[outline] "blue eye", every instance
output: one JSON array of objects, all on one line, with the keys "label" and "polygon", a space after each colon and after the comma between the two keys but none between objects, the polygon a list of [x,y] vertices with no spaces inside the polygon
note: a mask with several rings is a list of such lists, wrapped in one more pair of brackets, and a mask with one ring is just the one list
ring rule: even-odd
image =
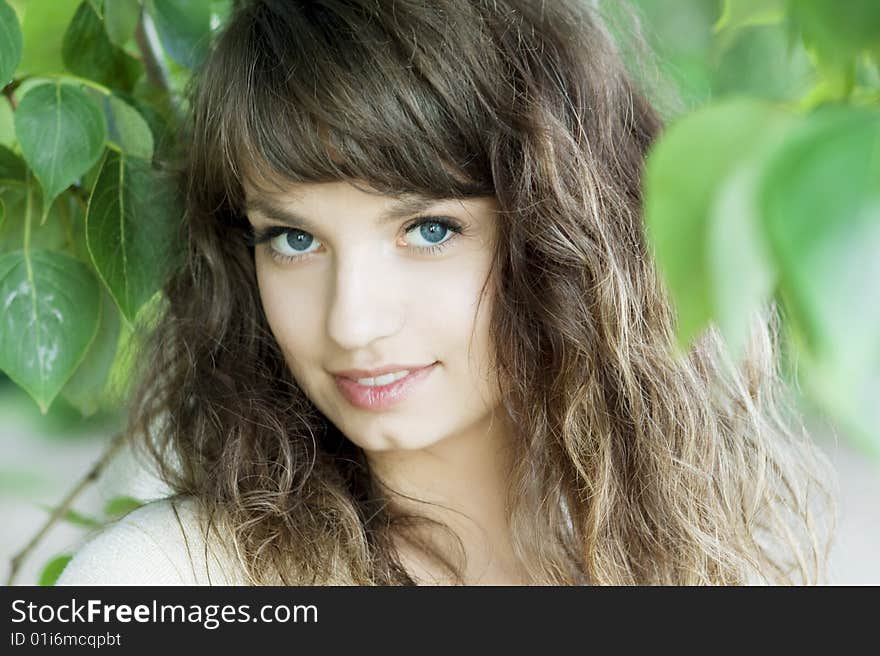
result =
[{"label": "blue eye", "polygon": [[[281,263],[288,263],[306,258],[319,249],[321,242],[308,232],[299,229],[274,225],[261,229],[251,228],[245,239],[246,243],[251,247],[268,242],[267,251],[272,258]],[[422,217],[404,229],[407,235],[416,234],[417,238],[424,240],[426,245],[413,245],[410,249],[420,253],[437,253],[454,241],[456,236],[464,232],[464,228],[454,220],[446,217]],[[318,244],[316,249],[309,250],[311,246]]]},{"label": "blue eye", "polygon": [[[427,242],[428,247],[435,246],[442,243],[444,238],[453,232],[454,226],[437,219],[431,219],[417,224],[408,230],[407,233],[414,232]],[[418,231],[414,230],[418,227]]]},{"label": "blue eye", "polygon": [[283,241],[284,244],[299,252],[305,252],[314,241],[314,237],[308,233],[297,229],[292,229],[280,236],[287,236]]},{"label": "blue eye", "polygon": [[288,262],[304,258],[318,249],[308,250],[311,246],[316,245],[320,246],[320,241],[316,240],[310,233],[294,228],[281,228],[274,226],[270,231],[276,228],[274,236],[270,233],[265,236],[265,240],[269,242],[269,253],[276,260],[282,262]]}]

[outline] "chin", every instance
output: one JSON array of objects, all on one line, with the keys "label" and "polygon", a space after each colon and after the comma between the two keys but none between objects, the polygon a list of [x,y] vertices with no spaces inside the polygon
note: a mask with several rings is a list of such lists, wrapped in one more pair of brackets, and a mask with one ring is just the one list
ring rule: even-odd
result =
[{"label": "chin", "polygon": [[372,452],[411,451],[427,448],[434,444],[439,440],[432,436],[420,439],[415,439],[412,432],[395,428],[393,431],[380,430],[375,434],[365,434],[355,435],[349,439],[365,451]]}]

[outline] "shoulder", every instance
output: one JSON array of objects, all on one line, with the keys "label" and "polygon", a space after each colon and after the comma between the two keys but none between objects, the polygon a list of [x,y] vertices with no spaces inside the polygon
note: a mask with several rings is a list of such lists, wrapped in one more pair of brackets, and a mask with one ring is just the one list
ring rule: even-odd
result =
[{"label": "shoulder", "polygon": [[207,523],[201,515],[195,500],[190,498],[176,498],[153,501],[133,511],[92,537],[74,556],[58,579],[57,585],[235,585],[244,583],[244,578],[236,574],[237,569],[212,532],[212,538],[206,539]]}]

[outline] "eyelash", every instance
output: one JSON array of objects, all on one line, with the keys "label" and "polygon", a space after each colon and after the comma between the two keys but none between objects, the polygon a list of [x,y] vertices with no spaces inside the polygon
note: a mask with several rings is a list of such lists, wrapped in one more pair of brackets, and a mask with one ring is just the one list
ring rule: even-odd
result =
[{"label": "eyelash", "polygon": [[[460,235],[464,233],[464,227],[458,223],[446,217],[439,217],[429,216],[420,218],[410,223],[404,230],[405,234],[424,224],[436,224],[441,225],[453,233],[452,237],[441,243],[426,247],[410,247],[414,250],[422,253],[435,254],[443,250]],[[300,229],[275,225],[260,229],[249,226],[245,237],[246,244],[251,247],[273,240],[277,236],[296,231],[306,234],[311,234]],[[286,255],[279,252],[270,245],[267,249],[270,257],[277,262],[286,264],[305,259],[315,253],[307,253],[300,255]]]}]

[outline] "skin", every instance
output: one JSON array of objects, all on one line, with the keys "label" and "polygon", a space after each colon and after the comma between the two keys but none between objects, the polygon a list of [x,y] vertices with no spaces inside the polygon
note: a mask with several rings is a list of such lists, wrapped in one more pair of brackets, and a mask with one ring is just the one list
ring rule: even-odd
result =
[{"label": "skin", "polygon": [[[511,546],[505,508],[510,426],[505,422],[490,364],[489,320],[494,286],[489,278],[497,226],[497,201],[493,198],[439,201],[388,222],[379,218],[399,205],[402,199],[363,191],[346,182],[280,185],[272,189],[245,184],[248,218],[255,230],[284,224],[282,212],[308,220],[311,243],[302,242],[303,233],[288,232],[256,247],[255,260],[260,296],[271,329],[298,384],[323,414],[366,454],[372,469],[392,491],[395,504],[446,523],[462,539],[467,557],[466,582],[478,584],[522,584],[526,579]],[[351,405],[337,388],[331,372],[351,368],[371,369],[388,364],[427,364],[439,362],[429,377],[403,402],[387,410],[366,410]],[[440,570],[400,542],[400,552],[405,565],[419,582],[447,583]],[[422,217],[450,217],[465,229],[461,235],[437,226],[427,236],[417,222]],[[299,261],[279,262],[270,255],[272,246],[283,255],[306,254]],[[441,252],[418,250],[444,241]],[[443,506],[414,504],[405,495]],[[443,546],[444,536],[431,534],[430,538]]]}]

